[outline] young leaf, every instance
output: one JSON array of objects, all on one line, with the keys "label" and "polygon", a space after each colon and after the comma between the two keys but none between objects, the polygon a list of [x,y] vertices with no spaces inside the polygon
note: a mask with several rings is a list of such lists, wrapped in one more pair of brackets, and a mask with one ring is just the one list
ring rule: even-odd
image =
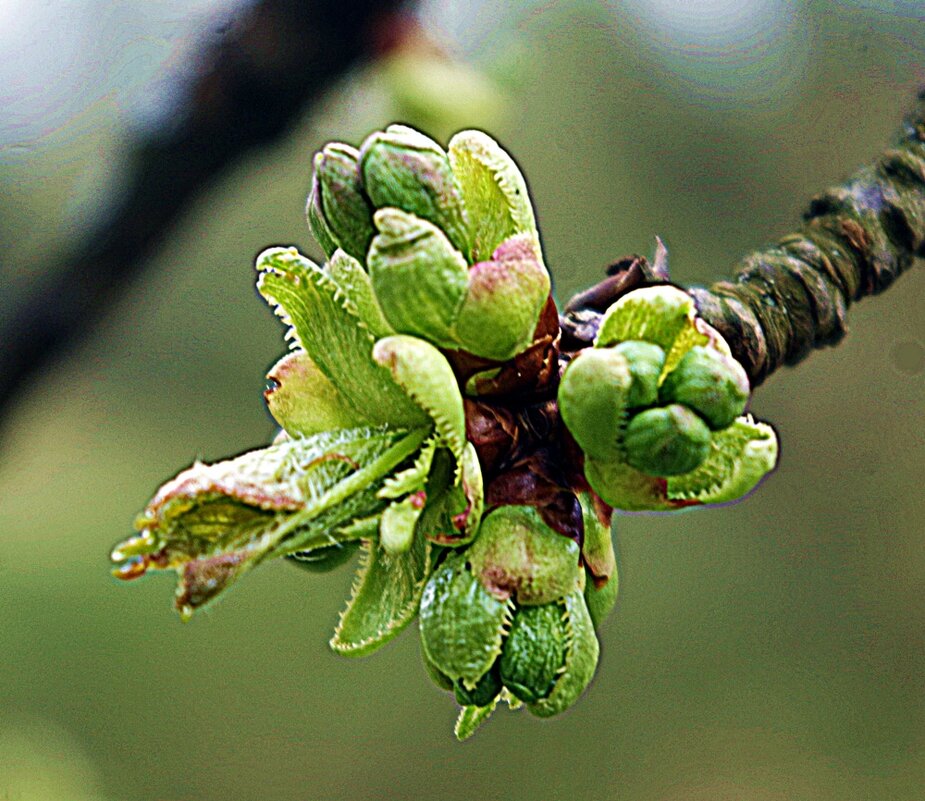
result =
[{"label": "young leaf", "polygon": [[754,421],[749,414],[737,419],[731,426],[713,434],[710,452],[704,462],[695,470],[687,474],[670,478],[667,487],[668,497],[672,499],[697,501],[701,503],[721,503],[736,500],[752,490],[776,464],[778,449],[776,434],[768,424]]},{"label": "young leaf", "polygon": [[454,727],[454,734],[459,741],[464,741],[473,735],[476,731],[491,715],[495,709],[499,699],[497,698],[489,704],[485,706],[466,706],[461,709],[458,718]]},{"label": "young leaf", "polygon": [[370,276],[359,262],[340,249],[333,253],[325,267],[327,272],[347,298],[350,305],[356,310],[357,315],[376,339],[396,333],[387,322],[374,292]]},{"label": "young leaf", "polygon": [[455,336],[465,349],[480,357],[501,361],[509,359],[526,349],[532,341],[541,313],[549,295],[550,281],[547,271],[531,248],[527,235],[522,234],[504,241],[494,251],[490,260],[481,261],[473,265],[468,274],[469,286],[455,323]]},{"label": "young leaf", "polygon": [[585,475],[592,488],[606,503],[625,511],[653,511],[734,501],[751,491],[775,466],[778,452],[776,435],[771,427],[746,415],[738,419],[727,429],[713,433],[709,452],[703,463],[692,472],[667,478],[658,478],[647,475],[622,462],[605,462],[588,458],[585,462]]},{"label": "young leaf", "polygon": [[533,212],[524,178],[513,159],[487,134],[476,130],[467,130],[456,134],[449,143],[448,150],[454,174],[461,190],[469,221],[470,261],[474,263],[490,259],[491,255],[501,242],[517,234],[527,234],[536,257],[542,266],[541,250]]},{"label": "young leaf", "polygon": [[355,520],[379,511],[384,504],[377,494],[384,477],[418,448],[426,432],[403,434],[383,429],[363,428],[287,439],[262,450],[248,452],[233,459],[210,465],[197,463],[160,488],[136,523],[141,533],[116,547],[111,558],[121,564],[115,575],[133,579],[148,570],[174,569],[180,577],[175,604],[185,619],[194,611],[216,597],[245,572],[268,557],[283,555],[337,540],[339,531]]},{"label": "young leaf", "polygon": [[[670,363],[672,347],[685,328],[693,328],[696,311],[693,301],[686,292],[671,286],[655,286],[635,290],[625,295],[609,307],[602,318],[595,346],[606,347],[628,340],[640,340],[653,343],[661,347],[670,357],[665,361]],[[674,363],[666,364],[665,371],[672,369]]]},{"label": "young leaf", "polygon": [[377,209],[390,208],[400,209],[432,223],[443,231],[457,249],[464,252],[468,251],[468,226],[461,196],[447,156],[438,143],[420,132],[403,125],[391,125],[383,132],[375,132],[364,141],[360,150],[360,169],[365,190]]},{"label": "young leaf", "polygon": [[305,351],[299,350],[289,353],[280,359],[267,375],[274,385],[265,391],[264,395],[269,411],[284,430],[292,435],[306,436],[332,430],[357,427],[369,421],[348,403]]},{"label": "young leaf", "polygon": [[448,558],[426,584],[420,605],[420,630],[423,647],[431,661],[444,674],[453,680],[462,680],[470,689],[492,665],[500,653],[506,627],[509,623],[512,605],[498,600],[486,590],[468,568],[465,557],[455,555]]},{"label": "young leaf", "polygon": [[375,339],[337,283],[319,267],[292,248],[271,248],[258,256],[257,267],[261,272],[257,288],[284,321],[293,326],[289,335],[301,346],[358,414],[375,423],[388,423],[397,427],[412,427],[424,425],[427,417],[370,357]]},{"label": "young leaf", "polygon": [[565,622],[568,630],[569,644],[565,659],[564,668],[548,697],[526,705],[531,714],[541,717],[550,717],[564,711],[574,704],[589,684],[595,672],[599,656],[599,645],[594,631],[594,627],[581,591],[575,591],[564,598]]},{"label": "young leaf", "polygon": [[430,222],[396,208],[386,208],[377,212],[374,219],[380,233],[373,239],[368,258],[371,282],[383,311],[392,327],[402,333],[419,335],[447,347],[457,347],[451,329],[466,294],[468,283],[468,268],[464,257],[451,243],[442,231]]},{"label": "young leaf", "polygon": [[375,363],[387,369],[396,383],[406,391],[408,397],[433,420],[437,434],[442,444],[449,448],[457,460],[461,460],[466,441],[464,408],[460,391],[451,367],[439,350],[426,341],[408,335],[395,335],[377,341],[372,354]]},{"label": "young leaf", "polygon": [[391,556],[406,552],[412,546],[416,524],[423,510],[425,493],[421,491],[410,495],[400,501],[395,501],[388,506],[382,514],[379,528],[379,542],[384,551]]},{"label": "young leaf", "polygon": [[413,539],[409,549],[402,553],[390,555],[374,541],[364,542],[363,560],[354,585],[351,599],[341,617],[330,645],[338,653],[350,656],[361,656],[371,653],[396,636],[415,616],[425,584],[431,569],[432,546],[419,536]]}]

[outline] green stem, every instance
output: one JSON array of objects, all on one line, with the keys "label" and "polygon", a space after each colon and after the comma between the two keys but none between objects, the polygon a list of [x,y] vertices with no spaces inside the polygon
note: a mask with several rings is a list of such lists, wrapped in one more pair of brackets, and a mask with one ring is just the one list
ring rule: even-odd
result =
[{"label": "green stem", "polygon": [[737,359],[742,363],[755,387],[783,364],[793,365],[807,356],[813,349],[836,344],[846,333],[846,313],[850,303],[885,290],[895,279],[925,253],[925,90],[921,92],[916,110],[906,121],[894,147],[885,151],[874,164],[860,170],[845,183],[813,199],[801,230],[782,239],[776,246],[749,255],[741,262],[734,280],[717,282],[708,288],[694,287],[689,290],[702,317],[723,334]]},{"label": "green stem", "polygon": [[[310,507],[291,515],[276,532],[280,542],[289,534],[296,531],[328,510],[344,502],[353,495],[374,482],[386,476],[420,447],[431,432],[426,428],[415,428],[376,459],[332,487],[326,492]],[[275,555],[281,555],[307,549],[313,538],[306,536],[296,537],[286,541],[285,548]]]}]

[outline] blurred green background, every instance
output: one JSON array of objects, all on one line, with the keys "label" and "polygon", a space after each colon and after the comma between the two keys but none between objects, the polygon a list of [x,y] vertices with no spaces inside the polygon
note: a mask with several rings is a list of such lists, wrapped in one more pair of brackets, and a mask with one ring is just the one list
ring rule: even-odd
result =
[{"label": "blurred green background", "polygon": [[[486,83],[468,96],[408,79],[408,64],[379,65],[350,76],[288,140],[247,160],[201,196],[149,270],[84,343],[23,391],[0,437],[0,799],[13,801],[438,798],[699,801],[806,799],[920,801],[925,792],[925,272],[912,270],[886,295],[852,309],[850,335],[841,346],[773,377],[753,400],[753,412],[776,425],[783,445],[780,467],[754,496],[731,508],[663,516],[622,516],[616,521],[622,599],[601,632],[603,654],[597,677],[577,707],[552,722],[500,711],[474,739],[459,746],[450,734],[456,708],[425,677],[412,631],[366,661],[335,657],[325,646],[350,583],[350,570],[314,577],[280,562],[263,566],[208,612],[184,626],[171,610],[173,578],[158,575],[128,587],[109,577],[107,555],[159,483],[196,458],[215,459],[264,443],[274,432],[261,400],[264,373],[283,349],[282,328],[253,292],[252,256],[269,244],[296,244],[313,251],[302,215],[312,152],[330,137],[353,141],[395,119],[426,125],[442,137],[459,125],[487,126],[517,158],[527,176],[560,298],[598,279],[607,263],[629,252],[651,253],[656,233],[669,246],[675,281],[703,283],[726,274],[738,257],[788,231],[812,194],[845,177],[886,144],[925,75],[925,23],[920,3],[636,0],[576,3],[459,4],[444,0],[420,8],[426,31]],[[120,128],[145,109],[163,72],[185,52],[218,3],[72,3],[63,18],[22,20],[29,4],[0,1],[0,76],[6,117],[0,141],[0,236],[4,296],[36,279],[118,181]],[[24,66],[22,35],[50,51]]]}]

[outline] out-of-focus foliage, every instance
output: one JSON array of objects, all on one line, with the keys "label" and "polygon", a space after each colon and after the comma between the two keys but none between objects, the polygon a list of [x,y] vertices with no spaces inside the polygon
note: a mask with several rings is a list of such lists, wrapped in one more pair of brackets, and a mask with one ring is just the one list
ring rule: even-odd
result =
[{"label": "out-of-focus foliage", "polygon": [[[925,782],[925,625],[923,528],[925,275],[915,269],[888,294],[852,309],[852,331],[843,345],[769,381],[752,403],[756,415],[777,421],[784,447],[779,470],[754,498],[722,512],[618,519],[622,579],[619,612],[600,633],[608,668],[569,714],[552,726],[504,717],[461,750],[445,733],[452,714],[424,696],[415,637],[399,638],[374,661],[345,663],[324,652],[327,640],[349,578],[346,571],[311,579],[286,564],[268,566],[232,592],[218,613],[184,627],[163,613],[163,585],[147,581],[130,594],[106,578],[106,551],[163,476],[198,456],[208,460],[266,441],[273,428],[262,407],[260,369],[278,354],[278,327],[252,292],[251,258],[269,243],[309,244],[302,213],[313,151],[325,140],[352,132],[354,142],[399,115],[374,71],[331,93],[325,112],[274,150],[257,155],[204,195],[152,268],[86,345],[25,391],[0,439],[0,707],[4,716],[0,758],[73,772],[46,798],[265,799],[407,796],[672,800],[917,799]],[[740,39],[708,49],[682,30],[686,4],[678,4],[672,24],[615,3],[505,5],[505,19],[474,14],[437,38],[469,29],[461,46],[507,96],[505,115],[491,129],[529,175],[545,250],[561,298],[594,281],[606,263],[629,251],[650,252],[654,233],[667,239],[676,281],[708,280],[723,274],[738,256],[788,230],[811,194],[842,178],[884,146],[923,72],[925,37],[913,3],[756,4],[785,15],[775,27],[764,10]],[[80,215],[104,195],[102,177],[117,170],[111,114],[93,105],[0,155],[3,296],[40,274],[44,256],[81,231]],[[0,766],[0,798],[30,799]],[[78,51],[91,57],[105,46],[88,34]],[[22,51],[6,43],[2,59],[23,59]],[[721,14],[701,30],[728,30]]]}]

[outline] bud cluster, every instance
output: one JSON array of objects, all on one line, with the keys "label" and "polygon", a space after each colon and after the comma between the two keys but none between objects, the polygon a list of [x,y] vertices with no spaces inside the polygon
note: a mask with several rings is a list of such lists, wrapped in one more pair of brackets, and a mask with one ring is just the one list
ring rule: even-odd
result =
[{"label": "bud cluster", "polygon": [[[607,502],[622,509],[657,509],[697,502],[732,500],[749,491],[776,461],[776,441],[770,429],[742,416],[750,396],[748,377],[720,335],[697,316],[690,295],[668,284],[631,291],[606,310],[593,347],[580,352],[567,366],[557,392],[562,419],[585,455],[585,473],[593,489]],[[732,461],[742,470],[716,469]],[[754,446],[748,451],[740,447],[743,439]]]},{"label": "bud cluster", "polygon": [[484,518],[477,541],[465,552],[451,555],[427,582],[420,605],[422,650],[431,675],[437,685],[452,690],[461,706],[493,707],[505,689],[509,700],[516,699],[538,716],[550,716],[571,706],[589,683],[597,663],[599,647],[584,593],[586,577],[579,564],[579,545],[547,527],[533,508],[520,506],[499,507]]},{"label": "bud cluster", "polygon": [[376,298],[387,322],[397,332],[422,337],[445,349],[459,349],[486,359],[508,360],[529,345],[550,288],[525,183],[513,160],[488,137],[479,131],[463,131],[452,138],[446,151],[426,135],[400,124],[369,135],[358,150],[341,143],[328,144],[316,157],[306,215],[313,233],[330,259],[338,249],[360,262],[368,272]]},{"label": "bud cluster", "polygon": [[186,619],[259,563],[281,555],[314,573],[335,568],[360,553],[356,582],[330,644],[339,654],[365,655],[381,647],[418,617],[424,661],[431,677],[463,706],[456,735],[466,738],[501,700],[545,718],[570,708],[590,683],[600,655],[596,630],[615,605],[617,568],[610,526],[612,509],[664,509],[736,499],[753,487],[777,459],[773,430],[742,415],[750,393],[747,378],[720,335],[697,317],[689,295],[668,285],[630,291],[605,310],[592,348],[560,354],[560,329],[525,181],[511,157],[483,132],[462,131],[444,148],[418,131],[397,124],[368,137],[359,148],[333,142],[316,155],[306,217],[327,261],[318,266],[293,248],[270,248],[258,257],[258,289],[287,326],[292,348],[270,371],[266,402],[282,431],[272,445],[213,465],[195,464],[162,487],[136,522],[140,533],[112,551],[118,577],[131,580],[151,569],[177,571],[177,608]]}]

